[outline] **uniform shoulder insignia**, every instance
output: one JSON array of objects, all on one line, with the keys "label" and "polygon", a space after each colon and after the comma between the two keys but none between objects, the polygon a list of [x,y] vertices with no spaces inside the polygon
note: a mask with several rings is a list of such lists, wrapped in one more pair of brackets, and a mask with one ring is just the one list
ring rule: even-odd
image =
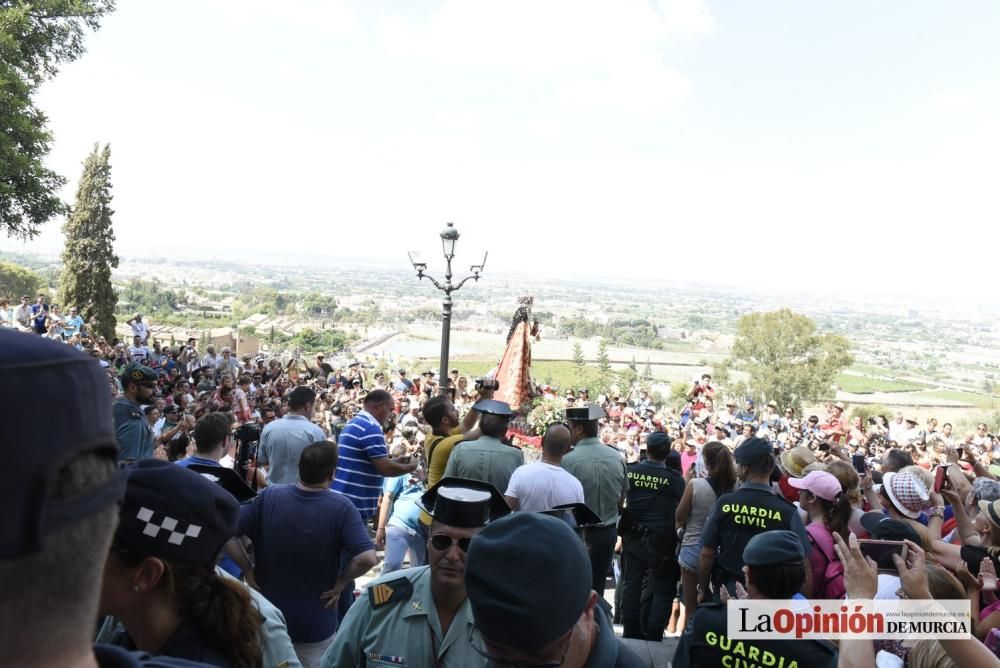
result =
[{"label": "uniform shoulder insignia", "polygon": [[413,583],[407,578],[403,577],[386,582],[376,584],[370,587],[368,593],[371,607],[374,611],[389,604],[409,599],[412,595],[413,589]]}]

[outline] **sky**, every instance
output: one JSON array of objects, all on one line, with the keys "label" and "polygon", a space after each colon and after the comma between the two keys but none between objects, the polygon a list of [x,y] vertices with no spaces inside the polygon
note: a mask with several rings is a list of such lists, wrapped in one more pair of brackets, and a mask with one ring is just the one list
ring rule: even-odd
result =
[{"label": "sky", "polygon": [[[461,233],[455,265],[462,270],[490,252],[485,274],[600,276],[740,285],[751,291],[788,285],[823,293],[836,290],[991,298],[1000,207],[1000,3],[985,0],[950,3],[922,0],[807,2],[800,0],[439,0],[433,1],[259,0],[119,0],[119,7],[86,42],[88,52],[43,86],[37,97],[55,137],[49,164],[71,180],[62,196],[72,201],[83,158],[97,142],[111,142],[117,248],[124,255],[289,257],[314,262],[377,258],[408,265],[407,250],[422,250],[432,273],[441,271],[439,231],[450,220]],[[30,244],[1,240],[4,249],[50,252],[62,247],[60,224],[54,221]]]}]

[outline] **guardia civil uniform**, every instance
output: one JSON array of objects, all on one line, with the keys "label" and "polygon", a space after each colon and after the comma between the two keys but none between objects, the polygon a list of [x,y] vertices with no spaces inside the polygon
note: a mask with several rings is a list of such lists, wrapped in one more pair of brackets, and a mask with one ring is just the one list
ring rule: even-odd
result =
[{"label": "guardia civil uniform", "polygon": [[[792,668],[837,668],[838,654],[834,646],[826,641],[802,639],[735,639],[730,637],[727,620],[727,606],[723,603],[701,604],[695,612],[693,618],[682,634],[671,663],[674,668],[717,668],[721,666],[766,666]],[[774,530],[756,535],[748,541],[741,558],[749,567],[793,563],[803,564],[806,556],[800,538],[794,531]]]},{"label": "guardia civil uniform", "polygon": [[[351,608],[323,657],[322,666],[328,668],[351,666],[473,667],[486,665],[486,660],[471,648],[469,638],[474,622],[468,598],[464,601],[452,621],[447,633],[443,634],[431,590],[431,576],[430,565],[395,572],[372,581]],[[475,632],[474,642],[481,642]]]},{"label": "guardia civil uniform", "polygon": [[[322,659],[322,668],[338,668],[346,666],[399,666],[449,668],[484,667],[488,662],[472,646],[483,647],[478,632],[474,631],[473,614],[467,597],[461,604],[447,631],[443,633],[431,587],[434,566],[430,565],[397,571],[374,580],[351,607]],[[482,481],[444,477],[423,495],[420,504],[437,524],[458,528],[477,528],[511,512],[499,490]]]},{"label": "guardia civil uniform", "polygon": [[[485,481],[499,490],[506,490],[514,470],[524,464],[524,455],[520,449],[506,444],[496,438],[484,435],[478,439],[462,443],[453,449],[444,472],[444,477],[455,477]],[[473,409],[482,414],[487,414],[510,418],[515,414],[506,403],[494,400],[484,400],[474,404]]]},{"label": "guardia civil uniform", "polygon": [[[619,519],[619,504],[629,488],[625,461],[617,450],[604,444],[597,438],[583,438],[575,444],[572,451],[562,458],[562,467],[580,481],[583,487],[585,503],[600,517],[602,525],[584,530],[584,538],[591,558],[593,589],[599,593],[603,591],[616,540],[616,526]],[[586,422],[599,420],[604,414],[603,409],[595,405],[567,408],[566,420]]]},{"label": "guardia civil uniform", "polygon": [[[113,403],[113,414],[117,441],[119,448],[118,460],[128,462],[153,456],[154,448],[153,437],[140,405],[123,396]],[[153,370],[138,364],[129,364],[124,370],[121,376],[123,387],[128,381],[140,383],[156,382],[158,377]]]},{"label": "guardia civil uniform", "polygon": [[[732,594],[736,580],[742,582],[743,553],[750,540],[756,535],[773,530],[789,530],[799,537],[806,557],[812,551],[811,542],[796,507],[774,492],[770,486],[760,483],[744,482],[736,491],[720,496],[706,520],[702,535],[702,547],[719,548],[712,580],[718,585],[726,585]],[[764,439],[754,437],[746,440],[736,448],[735,457],[738,464],[750,465],[772,455],[773,449],[769,442]]]}]

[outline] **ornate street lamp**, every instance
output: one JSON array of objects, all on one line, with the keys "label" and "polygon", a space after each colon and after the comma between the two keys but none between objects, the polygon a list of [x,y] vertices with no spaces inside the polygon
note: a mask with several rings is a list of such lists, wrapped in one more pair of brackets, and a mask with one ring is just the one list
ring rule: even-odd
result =
[{"label": "ornate street lamp", "polygon": [[448,364],[450,340],[450,327],[453,302],[451,294],[458,290],[470,280],[478,281],[483,270],[489,253],[485,252],[481,264],[470,266],[471,274],[456,284],[452,282],[452,269],[451,264],[455,254],[455,247],[460,234],[450,221],[440,234],[446,266],[445,281],[442,283],[425,273],[428,264],[422,260],[420,254],[416,252],[408,252],[410,261],[417,273],[418,279],[426,278],[438,289],[445,293],[443,304],[442,322],[441,354],[439,374],[439,387],[441,392],[445,391],[449,379],[448,370]]}]

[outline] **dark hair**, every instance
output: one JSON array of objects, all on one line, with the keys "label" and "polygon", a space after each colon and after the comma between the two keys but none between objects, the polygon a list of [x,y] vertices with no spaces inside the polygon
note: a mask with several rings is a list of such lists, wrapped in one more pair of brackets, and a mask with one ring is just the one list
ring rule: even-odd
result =
[{"label": "dark hair", "polygon": [[766,598],[771,599],[787,600],[792,598],[801,588],[805,580],[805,567],[804,562],[795,562],[753,566],[749,566],[750,571],[754,585]]},{"label": "dark hair", "polygon": [[597,438],[599,431],[599,422],[595,420],[593,421],[577,421],[571,424],[579,425],[585,438]]},{"label": "dark hair", "polygon": [[184,457],[186,453],[190,440],[187,434],[180,433],[169,441],[166,445],[168,461],[174,462]]},{"label": "dark hair", "polygon": [[[164,573],[157,586],[165,590],[176,605],[180,617],[192,623],[202,637],[212,643],[216,649],[225,655],[235,668],[259,668],[263,660],[260,640],[260,629],[263,619],[245,586],[238,582],[217,575],[214,566],[190,564],[156,557],[165,564]],[[126,566],[136,566],[149,556],[132,551],[116,553],[118,559]]]},{"label": "dark hair", "polygon": [[298,464],[299,478],[302,483],[308,485],[318,485],[330,478],[335,472],[338,461],[338,448],[334,443],[325,440],[312,443],[302,450]]},{"label": "dark hair", "polygon": [[289,395],[289,407],[292,411],[303,409],[306,405],[315,401],[316,395],[314,391],[310,388],[305,386],[298,386],[293,389]]},{"label": "dark hair", "polygon": [[481,434],[502,440],[506,435],[508,429],[509,421],[508,417],[489,414],[483,414],[480,418],[479,425]]},{"label": "dark hair", "polygon": [[[69,653],[90,646],[100,595],[103,569],[118,516],[118,507],[112,504],[103,509],[45,534],[43,551],[14,559],[0,559],[0,580],[3,584],[3,604],[0,608],[0,644],[3,648],[4,661],[13,665],[62,664]],[[114,457],[89,451],[74,458],[56,471],[48,499],[70,500],[105,485],[118,472]]]},{"label": "dark hair", "polygon": [[883,473],[890,472],[896,472],[908,466],[914,465],[911,455],[904,450],[893,448],[888,451],[885,455],[882,462],[881,469]]},{"label": "dark hair", "polygon": [[668,440],[656,440],[651,443],[647,442],[646,448],[648,458],[658,461],[663,461],[671,451],[671,441],[668,436]]},{"label": "dark hair", "polygon": [[340,416],[342,413],[342,407],[340,403],[336,403],[330,407],[330,413],[335,416]]},{"label": "dark hair", "polygon": [[365,406],[382,404],[392,404],[393,400],[391,394],[384,390],[372,390],[365,396],[364,403]]},{"label": "dark hair", "polygon": [[443,394],[439,394],[427,400],[423,407],[423,415],[427,423],[432,429],[436,429],[447,413],[447,404],[450,400],[448,396]]},{"label": "dark hair", "polygon": [[745,465],[746,473],[748,477],[753,476],[761,476],[766,475],[770,476],[773,472],[775,467],[775,459],[773,455],[769,454],[767,456],[751,464]]},{"label": "dark hair", "polygon": [[201,417],[197,422],[194,428],[194,436],[198,453],[207,453],[213,450],[224,441],[227,436],[231,433],[234,420],[233,414],[226,412],[212,412]]},{"label": "dark hair", "polygon": [[706,444],[701,451],[708,477],[715,485],[719,494],[730,492],[736,487],[737,478],[734,458],[732,452],[720,442],[713,441]]},{"label": "dark hair", "polygon": [[824,524],[831,533],[838,533],[846,542],[849,538],[850,530],[848,525],[852,514],[852,508],[849,493],[843,489],[832,502],[814,495],[823,511]]}]

